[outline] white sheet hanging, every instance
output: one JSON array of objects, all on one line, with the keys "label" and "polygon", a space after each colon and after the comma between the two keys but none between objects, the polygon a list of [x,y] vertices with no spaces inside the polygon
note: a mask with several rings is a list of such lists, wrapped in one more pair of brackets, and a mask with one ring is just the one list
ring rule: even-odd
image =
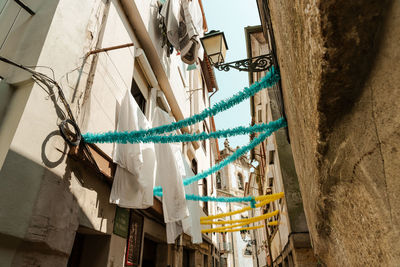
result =
[{"label": "white sheet hanging", "polygon": [[[113,154],[113,161],[118,164],[110,196],[110,202],[126,208],[135,208],[142,209],[147,208],[153,205],[153,189],[155,182],[155,178],[156,158],[153,144],[142,144],[115,144]],[[130,131],[149,128],[150,124],[147,120],[128,89],[118,108],[118,116],[117,131]]]},{"label": "white sheet hanging", "polygon": [[[163,206],[164,220],[166,223],[180,221],[189,216],[189,213],[187,208],[183,183],[182,178],[182,169],[183,163],[178,163],[176,162],[183,159],[176,156],[176,149],[170,144],[155,144],[156,157],[157,161],[156,184],[162,187],[163,191],[163,196],[162,200]],[[157,106],[154,111],[153,120],[153,127],[160,126],[166,124],[170,124],[173,120],[168,114],[159,108]]]},{"label": "white sheet hanging", "polygon": [[[183,232],[192,237],[192,243],[197,244],[202,243],[202,238],[200,220],[200,207],[198,201],[187,201],[187,205],[189,210],[189,217],[181,221],[169,223],[166,224],[167,236],[167,242],[170,244],[175,243],[176,238]],[[199,195],[197,182],[190,185],[185,187],[185,193],[190,194]],[[187,163],[183,161],[187,178],[194,176],[193,172]]]}]

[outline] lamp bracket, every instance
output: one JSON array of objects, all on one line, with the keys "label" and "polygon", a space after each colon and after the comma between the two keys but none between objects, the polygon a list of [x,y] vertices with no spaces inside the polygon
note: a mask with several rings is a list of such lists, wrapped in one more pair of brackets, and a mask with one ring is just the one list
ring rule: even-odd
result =
[{"label": "lamp bracket", "polygon": [[218,63],[217,63],[213,66],[220,71],[224,71],[226,72],[230,70],[231,67],[240,71],[253,72],[258,72],[267,71],[273,64],[273,57],[272,53],[268,53],[270,54],[267,54],[251,58],[236,61],[222,64]]}]

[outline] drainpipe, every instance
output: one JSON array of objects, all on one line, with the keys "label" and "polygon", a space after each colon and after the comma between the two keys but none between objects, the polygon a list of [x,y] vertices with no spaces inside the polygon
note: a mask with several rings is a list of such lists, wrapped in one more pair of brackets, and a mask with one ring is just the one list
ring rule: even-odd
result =
[{"label": "drainpipe", "polygon": [[[257,267],[259,267],[258,252],[258,247],[256,235],[255,235],[253,231],[254,238],[255,244],[255,254],[257,265]],[[252,208],[251,212],[252,210],[251,214],[252,212],[252,217],[254,217],[254,211]]]},{"label": "drainpipe", "polygon": [[[233,259],[233,265],[234,267],[236,266],[235,259],[234,243],[233,236],[233,232],[229,234],[231,234],[232,249]],[[232,210],[232,206],[231,208],[232,203],[229,203],[229,212],[233,211]],[[230,220],[233,220],[232,215],[230,216]]]},{"label": "drainpipe", "polygon": [[[271,262],[271,267],[273,267],[274,266],[272,257],[271,242],[270,236],[268,228],[268,223],[267,218],[264,222],[265,224],[265,229],[267,237],[267,241],[268,247],[267,245],[269,256],[270,254]],[[263,192],[261,180],[259,183],[258,181],[258,187],[259,195],[263,195]],[[266,214],[266,212],[263,207],[262,210],[263,210],[263,214]],[[257,176],[261,176],[258,173],[260,172],[258,171],[259,172],[254,174]],[[255,169],[259,170],[260,165],[259,167],[258,165]],[[252,163],[254,160],[253,158],[250,164],[254,167],[252,164]],[[268,257],[267,260],[267,267],[268,265]],[[264,152],[265,154],[265,151]]]}]

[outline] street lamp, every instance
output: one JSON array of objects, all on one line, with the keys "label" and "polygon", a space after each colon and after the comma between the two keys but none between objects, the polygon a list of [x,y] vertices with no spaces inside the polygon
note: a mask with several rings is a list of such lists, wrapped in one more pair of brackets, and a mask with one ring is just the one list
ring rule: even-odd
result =
[{"label": "street lamp", "polygon": [[211,31],[202,38],[201,39],[202,44],[210,62],[210,64],[220,71],[229,71],[231,67],[240,71],[253,72],[258,72],[267,71],[273,64],[273,56],[271,52],[267,54],[251,58],[236,61],[223,64],[225,61],[226,52],[228,49],[224,33],[219,31]]},{"label": "street lamp", "polygon": [[201,39],[202,44],[206,53],[211,64],[211,65],[215,65],[222,64],[225,60],[226,52],[228,48],[226,41],[225,36],[223,32],[213,30],[208,33],[203,37]]}]

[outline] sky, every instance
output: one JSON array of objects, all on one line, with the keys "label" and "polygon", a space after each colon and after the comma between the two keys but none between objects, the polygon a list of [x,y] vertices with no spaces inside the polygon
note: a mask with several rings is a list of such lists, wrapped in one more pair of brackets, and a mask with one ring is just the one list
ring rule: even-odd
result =
[{"label": "sky", "polygon": [[[260,21],[256,1],[254,0],[203,0],[203,4],[207,21],[208,30],[218,30],[224,32],[229,50],[227,52],[225,62],[229,62],[247,58],[247,54],[244,27],[251,26],[260,25]],[[248,73],[232,69],[229,72],[219,71],[215,68],[216,78],[220,90],[211,98],[211,104],[218,102],[219,100],[226,99],[244,88],[249,86]],[[215,116],[215,122],[217,130],[231,128],[237,126],[247,126],[251,124],[250,105],[249,99],[240,104]],[[249,142],[249,135],[230,137],[229,142],[231,147],[242,146]],[[223,143],[225,139],[219,139],[220,149],[223,149]]]}]

